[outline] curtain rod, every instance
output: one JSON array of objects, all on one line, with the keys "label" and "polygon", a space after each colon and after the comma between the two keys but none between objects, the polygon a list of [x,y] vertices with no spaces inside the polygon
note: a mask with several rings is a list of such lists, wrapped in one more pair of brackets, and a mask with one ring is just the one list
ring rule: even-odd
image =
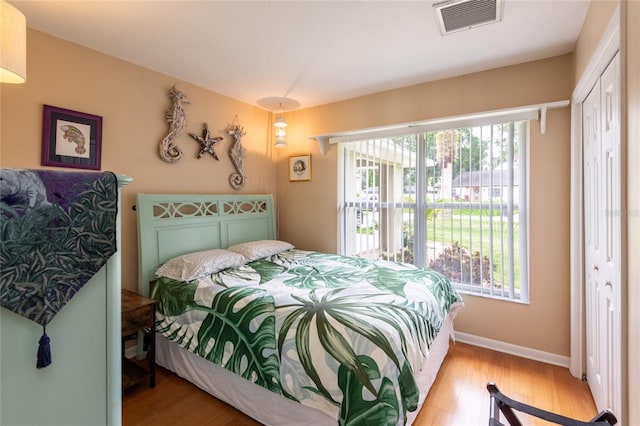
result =
[{"label": "curtain rod", "polygon": [[[485,120],[492,117],[506,117],[504,116],[517,117],[522,116],[529,119],[539,119],[541,124],[541,132],[543,135],[546,131],[546,117],[548,109],[561,108],[566,107],[570,104],[569,100],[557,101],[504,109],[487,111],[478,113],[466,114],[449,117],[445,117],[398,124],[324,134],[307,137],[318,142],[321,154],[325,155],[330,145],[351,140],[355,138],[366,138],[382,134],[391,135],[405,133],[408,131],[418,131],[429,129],[447,124],[456,125],[456,123],[467,122],[478,120]],[[530,115],[535,113],[535,116]]]}]

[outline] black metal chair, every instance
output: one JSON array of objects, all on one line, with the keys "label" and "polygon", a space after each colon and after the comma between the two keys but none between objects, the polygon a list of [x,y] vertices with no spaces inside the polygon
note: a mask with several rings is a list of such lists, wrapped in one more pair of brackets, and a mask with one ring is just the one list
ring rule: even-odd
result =
[{"label": "black metal chair", "polygon": [[609,410],[602,411],[596,416],[588,422],[581,421],[563,416],[531,406],[514,400],[501,393],[495,383],[489,381],[487,388],[490,394],[490,415],[489,426],[506,426],[500,420],[500,414],[502,413],[510,426],[522,426],[522,424],[516,416],[514,410],[539,418],[552,423],[567,426],[609,426],[617,424],[616,416]]}]

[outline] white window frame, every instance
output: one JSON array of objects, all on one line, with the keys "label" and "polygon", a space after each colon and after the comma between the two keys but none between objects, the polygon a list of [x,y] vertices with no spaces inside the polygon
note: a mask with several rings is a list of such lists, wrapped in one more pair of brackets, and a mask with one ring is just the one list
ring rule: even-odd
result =
[{"label": "white window frame", "polygon": [[[356,132],[329,138],[331,144],[350,142],[373,138],[383,138],[416,134],[416,138],[428,131],[436,131],[484,125],[490,125],[538,118],[538,106],[511,110],[447,119],[438,120],[408,127],[393,127]],[[524,193],[524,206],[520,207],[519,246],[521,259],[520,266],[520,289],[517,295],[511,282],[506,291],[495,293],[491,291],[469,291],[471,286],[459,285],[461,291],[483,297],[490,297],[510,301],[525,303],[529,303],[528,270],[529,261],[528,256],[529,227],[528,212],[528,146],[521,150],[520,176],[521,188]],[[338,169],[339,199],[339,239],[341,253],[346,253],[345,229],[344,162],[344,150],[339,148],[338,157],[339,165]],[[426,217],[427,197],[424,179],[416,179],[416,217]],[[425,266],[426,256],[424,252],[423,243],[415,242],[414,247],[414,257],[417,261],[417,266]],[[424,231],[426,221],[416,220],[414,231],[416,235],[426,235]],[[565,106],[565,102],[545,105],[544,114],[548,106],[554,107]],[[418,148],[418,159],[427,158],[421,151],[425,148]],[[419,143],[418,147],[424,146]]]}]

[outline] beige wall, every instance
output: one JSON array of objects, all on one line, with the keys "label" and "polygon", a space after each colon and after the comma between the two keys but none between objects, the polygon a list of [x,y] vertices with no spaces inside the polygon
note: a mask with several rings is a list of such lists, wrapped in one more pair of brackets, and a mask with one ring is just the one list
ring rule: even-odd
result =
[{"label": "beige wall", "polygon": [[[39,168],[41,151],[42,105],[46,104],[103,116],[102,169],[128,175],[135,181],[123,190],[122,216],[123,232],[122,256],[124,288],[137,290],[137,237],[135,213],[132,209],[137,192],[216,193],[236,193],[228,184],[228,176],[235,171],[228,155],[231,140],[224,130],[237,116],[246,133],[242,141],[247,150],[245,168],[249,183],[239,193],[276,193],[275,156],[267,141],[270,115],[262,110],[195,86],[33,30],[28,30],[28,81],[21,85],[0,85],[1,106],[0,135],[0,164],[4,167]],[[192,102],[185,107],[188,121],[187,131],[174,141],[184,152],[182,160],[174,164],[163,162],[158,156],[158,145],[169,130],[163,116],[170,105],[167,91],[174,83]],[[187,133],[201,134],[203,122],[207,122],[213,136],[226,136],[216,147],[220,162],[208,156],[199,160],[195,158],[200,147]]]},{"label": "beige wall", "polygon": [[[337,148],[332,146],[325,155],[321,155],[315,142],[308,140],[307,136],[406,122],[569,99],[572,86],[572,55],[564,56],[413,86],[295,112],[287,115],[292,121],[291,130],[298,133],[289,138],[290,145],[278,165],[278,180],[280,236],[302,248],[326,251],[337,251]],[[465,296],[466,307],[458,316],[455,327],[458,331],[565,356],[569,356],[569,200],[570,110],[565,108],[548,112],[547,134],[541,136],[538,123],[534,122],[531,129],[531,191],[530,196],[531,238],[530,242],[531,258],[530,271],[531,303],[527,305],[503,302],[471,296]],[[312,152],[313,181],[288,183],[286,156],[301,152]]]},{"label": "beige wall", "polygon": [[609,22],[614,11],[619,2],[618,0],[595,0],[590,2],[590,6],[574,50],[574,74],[575,82],[577,82],[587,66],[600,39]]}]

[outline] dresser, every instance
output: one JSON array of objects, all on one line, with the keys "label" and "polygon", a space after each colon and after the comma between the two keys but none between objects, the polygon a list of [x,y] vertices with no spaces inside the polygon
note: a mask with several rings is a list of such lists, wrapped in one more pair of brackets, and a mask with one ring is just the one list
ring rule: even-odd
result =
[{"label": "dresser", "polygon": [[[51,339],[52,364],[44,369],[36,369],[36,355],[39,339],[43,332],[41,326],[6,309],[0,307],[0,425],[60,426],[116,426],[121,424],[121,278],[121,263],[120,252],[116,252],[52,321],[46,331]],[[128,176],[118,175],[118,187],[122,188],[133,180]],[[121,247],[120,217],[117,217],[117,247]]]}]

